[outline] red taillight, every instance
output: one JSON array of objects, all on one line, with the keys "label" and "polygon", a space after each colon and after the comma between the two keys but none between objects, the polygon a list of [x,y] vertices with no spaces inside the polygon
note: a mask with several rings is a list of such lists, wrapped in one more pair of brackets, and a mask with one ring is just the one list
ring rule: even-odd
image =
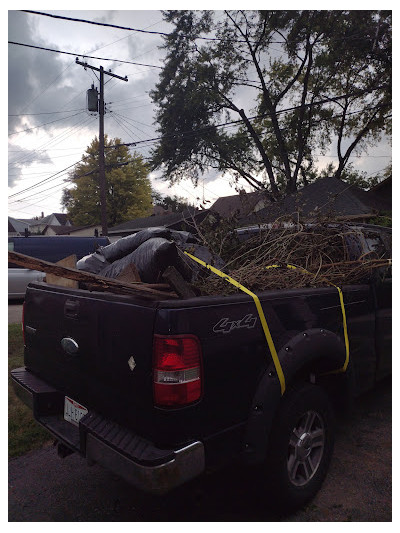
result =
[{"label": "red taillight", "polygon": [[200,399],[202,392],[202,371],[201,364],[202,360],[200,344],[198,338],[192,335],[172,336],[164,336],[156,335],[154,339],[153,354],[154,396],[155,405],[163,407],[177,407],[186,405],[194,402]]},{"label": "red taillight", "polygon": [[23,342],[24,346],[26,345],[25,338],[25,306],[25,302],[23,303],[22,312],[22,324]]}]

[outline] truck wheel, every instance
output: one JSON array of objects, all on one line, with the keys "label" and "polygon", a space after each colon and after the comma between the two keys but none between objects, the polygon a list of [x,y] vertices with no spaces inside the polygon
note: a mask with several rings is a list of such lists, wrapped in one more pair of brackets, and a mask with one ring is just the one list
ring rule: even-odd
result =
[{"label": "truck wheel", "polygon": [[303,384],[288,390],[283,398],[281,406],[276,416],[270,440],[264,475],[267,481],[270,498],[275,508],[285,512],[292,511],[301,507],[311,499],[318,491],[327,473],[333,450],[334,438],[334,421],[333,410],[328,396],[323,389],[315,385]]}]

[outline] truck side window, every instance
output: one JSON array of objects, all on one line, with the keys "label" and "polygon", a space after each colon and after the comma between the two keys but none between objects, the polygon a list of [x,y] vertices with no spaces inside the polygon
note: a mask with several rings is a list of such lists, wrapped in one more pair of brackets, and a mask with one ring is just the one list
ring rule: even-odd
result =
[{"label": "truck side window", "polygon": [[388,258],[388,254],[385,246],[382,240],[378,234],[369,234],[365,236],[365,237],[370,253],[369,257],[377,259]]},{"label": "truck side window", "polygon": [[[366,242],[370,251],[368,258],[373,259],[391,259],[391,239],[385,234],[381,234],[377,232],[368,232],[365,236]],[[391,266],[379,268],[378,274],[381,279],[391,279],[392,275],[392,271]]]}]

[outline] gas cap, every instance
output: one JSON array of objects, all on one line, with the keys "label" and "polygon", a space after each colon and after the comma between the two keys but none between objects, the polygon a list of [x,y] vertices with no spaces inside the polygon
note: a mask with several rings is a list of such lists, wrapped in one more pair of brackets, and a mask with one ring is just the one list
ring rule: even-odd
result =
[{"label": "gas cap", "polygon": [[79,349],[79,345],[78,344],[73,338],[68,337],[61,339],[61,345],[64,351],[69,355],[76,355]]}]

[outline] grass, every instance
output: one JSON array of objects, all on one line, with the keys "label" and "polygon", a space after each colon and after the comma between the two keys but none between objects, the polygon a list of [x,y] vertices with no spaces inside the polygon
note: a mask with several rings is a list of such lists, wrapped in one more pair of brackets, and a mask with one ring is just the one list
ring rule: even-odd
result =
[{"label": "grass", "polygon": [[34,419],[31,410],[23,404],[15,394],[11,381],[10,372],[12,369],[24,366],[23,357],[23,341],[21,328],[21,324],[12,324],[8,326],[8,391],[8,444],[9,458],[18,457],[32,450],[42,447],[45,443],[50,441],[51,437]]}]

